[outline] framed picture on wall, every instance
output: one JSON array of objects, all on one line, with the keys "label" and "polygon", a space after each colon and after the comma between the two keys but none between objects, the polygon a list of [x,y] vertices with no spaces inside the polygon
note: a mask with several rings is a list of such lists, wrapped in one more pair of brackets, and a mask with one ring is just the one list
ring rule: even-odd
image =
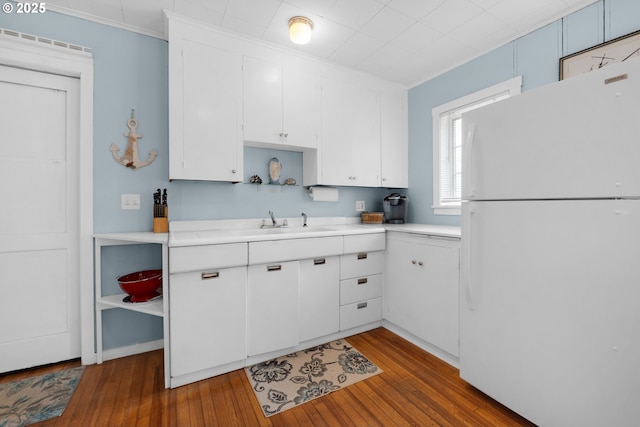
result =
[{"label": "framed picture on wall", "polygon": [[611,64],[624,61],[636,57],[640,57],[640,30],[632,33],[575,53],[561,58],[559,64],[559,70],[560,80],[604,67]]}]

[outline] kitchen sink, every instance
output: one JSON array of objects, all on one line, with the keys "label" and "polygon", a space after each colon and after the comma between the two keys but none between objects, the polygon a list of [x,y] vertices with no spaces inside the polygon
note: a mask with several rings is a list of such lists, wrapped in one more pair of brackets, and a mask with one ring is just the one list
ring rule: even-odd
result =
[{"label": "kitchen sink", "polygon": [[315,227],[312,226],[308,227],[288,227],[268,228],[254,229],[232,230],[231,232],[236,235],[240,235],[247,236],[245,235],[284,234],[311,233],[320,232],[326,232],[335,231],[335,228],[323,227]]}]

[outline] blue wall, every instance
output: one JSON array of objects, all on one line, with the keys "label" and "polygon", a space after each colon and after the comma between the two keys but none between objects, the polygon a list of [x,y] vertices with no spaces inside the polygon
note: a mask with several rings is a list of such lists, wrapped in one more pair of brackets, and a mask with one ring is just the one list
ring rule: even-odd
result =
[{"label": "blue wall", "polygon": [[432,108],[519,75],[523,76],[523,92],[558,80],[559,58],[640,29],[640,3],[636,0],[602,0],[505,45],[437,77],[412,88],[409,92],[409,189],[408,194],[410,201],[409,222],[450,225],[460,225],[460,216],[435,215],[431,206],[433,202]]}]

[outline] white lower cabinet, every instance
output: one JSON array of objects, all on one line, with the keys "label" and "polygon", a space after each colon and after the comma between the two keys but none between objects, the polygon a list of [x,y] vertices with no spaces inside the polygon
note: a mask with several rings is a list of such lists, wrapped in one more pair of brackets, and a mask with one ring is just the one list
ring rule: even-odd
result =
[{"label": "white lower cabinet", "polygon": [[248,265],[247,323],[247,355],[252,356],[296,346],[299,342],[300,331],[299,314],[299,261],[294,261],[265,264]]},{"label": "white lower cabinet", "polygon": [[246,289],[247,277],[246,266],[175,274],[170,274],[170,293],[171,373],[173,377],[187,374],[246,359]]},{"label": "white lower cabinet", "polygon": [[453,355],[458,357],[459,269],[459,240],[422,235],[389,232],[387,236],[387,256],[385,274],[385,319],[429,343]]},{"label": "white lower cabinet", "polygon": [[340,327],[341,331],[382,320],[382,276],[384,260],[385,237],[383,233],[377,235],[355,236],[345,236],[344,245],[346,254],[342,255],[340,261]]},{"label": "white lower cabinet", "polygon": [[334,333],[339,332],[340,283],[340,261],[338,256],[332,256],[304,260],[300,261],[300,281],[299,288],[300,310],[300,343],[309,340]]}]

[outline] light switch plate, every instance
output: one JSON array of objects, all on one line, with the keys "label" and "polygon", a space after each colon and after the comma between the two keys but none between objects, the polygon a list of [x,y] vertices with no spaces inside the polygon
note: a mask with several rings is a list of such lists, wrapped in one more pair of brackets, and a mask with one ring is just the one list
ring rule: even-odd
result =
[{"label": "light switch plate", "polygon": [[140,194],[121,194],[121,209],[126,210],[140,210]]},{"label": "light switch plate", "polygon": [[357,212],[361,212],[365,211],[365,201],[356,201],[356,210]]}]

